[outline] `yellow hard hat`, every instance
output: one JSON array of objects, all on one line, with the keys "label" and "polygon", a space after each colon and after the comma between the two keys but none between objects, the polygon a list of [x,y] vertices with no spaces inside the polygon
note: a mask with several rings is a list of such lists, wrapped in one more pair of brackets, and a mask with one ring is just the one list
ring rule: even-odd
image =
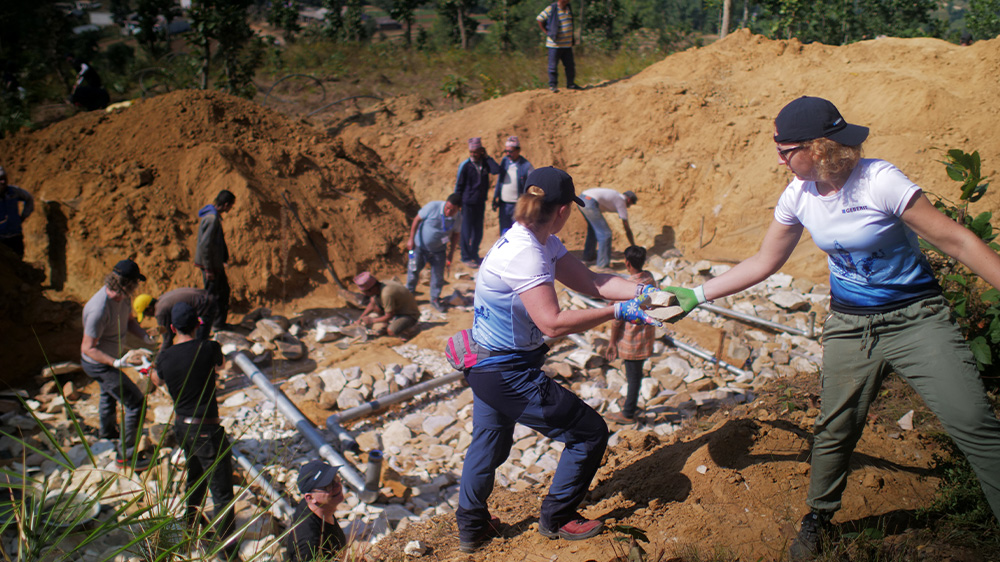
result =
[{"label": "yellow hard hat", "polygon": [[139,322],[143,321],[144,313],[154,298],[148,294],[141,294],[133,299],[133,309]]}]

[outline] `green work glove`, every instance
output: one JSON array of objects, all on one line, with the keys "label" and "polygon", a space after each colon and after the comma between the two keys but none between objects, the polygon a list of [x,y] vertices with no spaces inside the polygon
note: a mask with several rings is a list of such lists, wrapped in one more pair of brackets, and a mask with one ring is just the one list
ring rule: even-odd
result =
[{"label": "green work glove", "polygon": [[693,289],[680,287],[668,286],[664,290],[673,294],[678,298],[678,303],[684,311],[684,315],[676,317],[673,321],[681,319],[699,305],[706,302],[703,286],[699,286]]}]

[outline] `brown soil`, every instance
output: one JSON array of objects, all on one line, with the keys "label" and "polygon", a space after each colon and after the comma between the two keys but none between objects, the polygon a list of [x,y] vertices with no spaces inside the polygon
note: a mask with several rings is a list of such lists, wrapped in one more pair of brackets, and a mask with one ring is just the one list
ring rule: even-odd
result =
[{"label": "brown soil", "polygon": [[[838,47],[768,40],[740,31],[714,45],[675,54],[630,79],[588,86],[584,92],[525,91],[452,113],[435,113],[421,99],[390,99],[354,120],[318,127],[218,93],[182,91],[143,101],[113,114],[81,114],[37,132],[24,132],[0,141],[0,151],[12,182],[32,191],[41,204],[26,226],[28,261],[44,271],[45,282],[34,282],[28,270],[4,270],[3,347],[7,381],[36,373],[43,362],[31,330],[61,338],[62,346],[44,345],[51,361],[74,359],[79,338],[79,307],[100,285],[104,274],[122,257],[135,257],[149,278],[143,289],[153,293],[201,284],[192,263],[197,210],[224,187],[237,194],[237,207],[225,219],[236,313],[264,304],[295,310],[343,305],[324,269],[281,197],[287,189],[315,241],[343,279],[364,268],[382,275],[402,274],[409,221],[421,204],[450,193],[467,137],[481,136],[494,156],[508,134],[520,135],[525,154],[536,166],[557,165],[571,172],[579,188],[599,186],[634,190],[640,198],[630,217],[638,243],[662,251],[676,247],[688,257],[732,262],[754,253],[769,223],[773,206],[789,175],[776,161],[771,141],[772,119],[782,105],[802,94],[832,99],[849,120],[873,128],[865,153],[893,162],[927,190],[955,199],[956,190],[939,163],[942,149],[980,150],[989,176],[1000,159],[1000,131],[991,126],[1000,111],[1000,39],[962,47],[931,39],[882,39]],[[583,512],[645,529],[655,546],[671,556],[690,545],[709,555],[721,548],[744,559],[779,559],[804,509],[810,428],[816,406],[807,400],[787,413],[781,388],[770,388],[761,402],[720,412],[684,435],[666,439],[632,432],[610,450]],[[889,423],[872,423],[857,450],[839,522],[863,526],[875,519],[904,525],[911,509],[928,504],[936,482],[925,478],[933,447],[917,433],[898,435]],[[476,560],[609,560],[618,551],[611,532],[581,544],[542,540],[532,529],[543,490],[521,494],[499,489],[492,499],[496,515],[515,527],[507,540],[493,542]],[[394,535],[379,549],[396,558],[406,540],[419,538],[432,546],[434,559],[458,559],[453,518],[442,517]],[[396,360],[388,352],[395,341],[381,340],[316,362],[346,366]],[[794,275],[824,281],[826,262],[806,239],[785,268]],[[469,320],[467,313],[424,331],[414,343],[437,350],[446,335]],[[562,235],[570,248],[581,248],[585,224],[577,214]],[[973,213],[997,209],[1000,198],[995,190],[973,206]],[[489,212],[484,250],[496,236],[496,216]]]},{"label": "brown soil", "polygon": [[[609,528],[624,524],[642,529],[650,540],[643,548],[666,559],[697,554],[701,560],[722,553],[724,560],[782,560],[805,510],[812,422],[818,411],[808,406],[817,382],[810,376],[781,383],[781,389],[794,388],[793,393],[780,392],[776,383],[755,403],[720,411],[668,439],[640,431],[622,431],[620,442],[609,448],[582,512],[586,517],[603,519]],[[929,476],[928,465],[937,446],[917,432],[900,434],[898,428],[871,422],[853,457],[843,508],[833,522],[845,533],[871,527],[898,534],[915,520],[913,510],[930,504],[937,480]],[[470,558],[488,562],[531,560],[608,561],[623,553],[622,532],[608,531],[596,538],[576,543],[546,539],[537,533],[538,511],[548,483],[520,494],[497,488],[490,500],[492,514],[511,526],[503,540],[495,540]],[[442,516],[406,528],[375,548],[390,560],[411,540],[421,540],[431,549],[431,557],[440,560],[470,559],[457,550],[457,533],[453,516]]]}]

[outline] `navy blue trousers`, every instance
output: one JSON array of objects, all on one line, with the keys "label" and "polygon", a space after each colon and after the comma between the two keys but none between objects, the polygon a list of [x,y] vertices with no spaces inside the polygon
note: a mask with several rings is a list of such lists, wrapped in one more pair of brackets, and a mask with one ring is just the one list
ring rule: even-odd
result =
[{"label": "navy blue trousers", "polygon": [[575,63],[572,47],[560,48],[554,48],[550,47],[548,50],[548,65],[549,87],[556,88],[558,84],[558,78],[557,65],[560,60],[563,64],[564,69],[566,76],[566,87],[575,85]]},{"label": "navy blue trousers", "polygon": [[472,441],[466,453],[460,485],[459,507],[456,516],[461,540],[472,541],[480,535],[490,520],[487,501],[494,487],[496,469],[507,459],[512,445],[515,423],[520,423],[552,439],[565,444],[548,493],[542,503],[539,524],[546,529],[555,530],[577,517],[576,510],[585,497],[605,451],[609,436],[608,426],[601,416],[572,392],[549,378],[542,369],[538,366],[509,370],[493,370],[489,367],[471,369],[466,378],[474,393],[473,428]]},{"label": "navy blue trousers", "polygon": [[483,227],[486,204],[482,203],[477,204],[465,203],[462,209],[462,219],[460,245],[461,259],[465,262],[473,261],[480,264],[479,250],[483,237]]}]

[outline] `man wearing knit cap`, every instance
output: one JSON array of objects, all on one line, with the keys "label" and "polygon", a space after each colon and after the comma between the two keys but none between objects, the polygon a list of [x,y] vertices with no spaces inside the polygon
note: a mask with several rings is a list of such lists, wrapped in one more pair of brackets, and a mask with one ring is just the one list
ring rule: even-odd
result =
[{"label": "man wearing knit cap", "polygon": [[353,281],[370,301],[355,323],[371,327],[376,335],[386,334],[407,339],[416,334],[420,313],[415,299],[405,286],[391,280],[382,282],[366,271],[358,274]]},{"label": "man wearing knit cap", "polygon": [[460,163],[454,192],[461,196],[463,204],[460,251],[462,262],[471,267],[478,267],[480,262],[479,249],[483,236],[483,226],[486,202],[490,185],[489,174],[500,174],[500,167],[493,158],[488,156],[479,136],[468,139],[469,158]]},{"label": "man wearing knit cap", "polygon": [[24,253],[24,247],[22,229],[22,223],[33,212],[34,204],[32,195],[25,190],[9,184],[5,170],[0,166],[0,243],[10,248],[19,258],[23,259]]},{"label": "man wearing knit cap", "polygon": [[493,200],[493,209],[499,212],[500,235],[502,236],[513,224],[513,215],[517,200],[524,191],[527,177],[534,169],[531,163],[521,155],[521,147],[517,136],[509,136],[505,144],[505,154],[500,163],[500,171]]},{"label": "man wearing knit cap", "polygon": [[637,202],[637,197],[631,190],[620,193],[612,189],[604,188],[593,188],[582,192],[581,196],[586,204],[582,212],[588,224],[588,229],[583,254],[583,261],[596,260],[595,267],[609,268],[610,262],[612,231],[601,213],[606,212],[615,212],[623,222],[623,226],[630,246],[635,243],[628,219],[628,208]]}]

